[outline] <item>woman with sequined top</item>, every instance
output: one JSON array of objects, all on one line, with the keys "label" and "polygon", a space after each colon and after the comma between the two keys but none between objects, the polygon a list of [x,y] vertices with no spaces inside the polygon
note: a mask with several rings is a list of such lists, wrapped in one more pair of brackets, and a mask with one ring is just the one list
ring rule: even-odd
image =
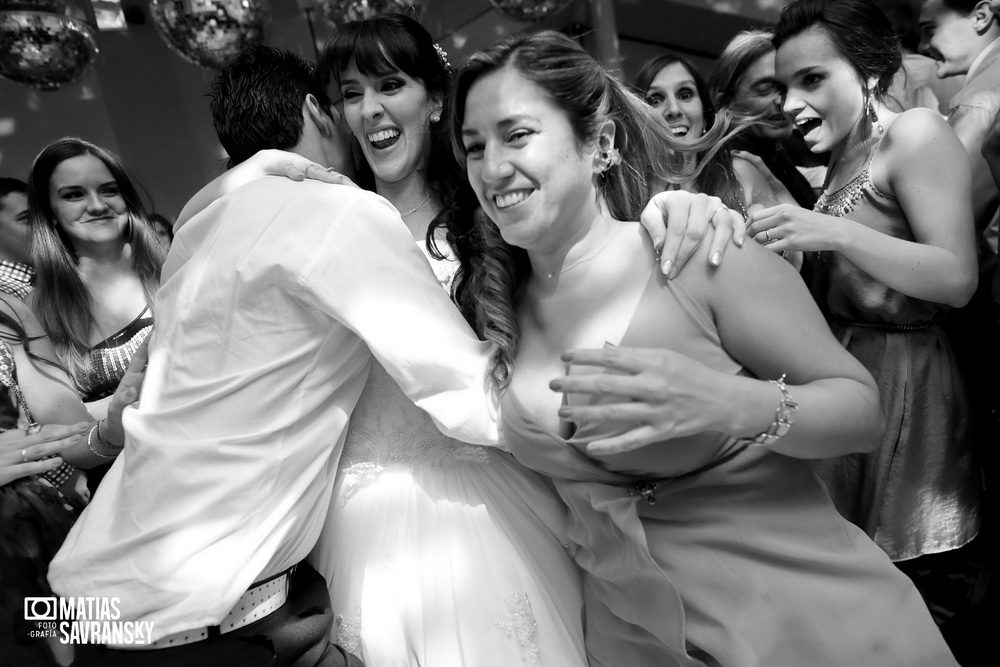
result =
[{"label": "woman with sequined top", "polygon": [[[35,288],[29,302],[94,417],[98,419],[106,416],[107,404],[135,351],[152,329],[152,314],[150,308],[166,250],[158,241],[138,189],[120,159],[111,152],[82,139],[67,137],[51,143],[35,158],[28,182],[28,196],[32,260],[37,272]],[[95,469],[89,481],[93,491],[105,467]]]},{"label": "woman with sequined top", "polygon": [[798,0],[784,9],[775,33],[777,77],[785,91],[785,107],[813,152],[831,151],[827,182],[813,212],[781,205],[753,214],[749,233],[772,250],[803,250],[811,272],[809,287],[839,339],[876,377],[888,426],[881,446],[875,452],[841,457],[816,465],[842,514],[864,529],[896,562],[959,548],[975,536],[979,526],[979,475],[970,437],[965,390],[948,343],[938,324],[950,308],[965,305],[977,285],[968,157],[952,130],[938,114],[922,108],[893,114],[882,100],[900,63],[899,45],[889,20],[874,4],[860,0]]}]

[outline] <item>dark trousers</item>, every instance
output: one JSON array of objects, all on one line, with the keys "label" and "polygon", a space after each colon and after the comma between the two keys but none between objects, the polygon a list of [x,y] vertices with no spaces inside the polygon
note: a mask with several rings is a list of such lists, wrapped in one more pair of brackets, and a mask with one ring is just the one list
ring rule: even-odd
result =
[{"label": "dark trousers", "polygon": [[291,580],[288,600],[282,607],[262,619],[229,633],[209,637],[202,641],[173,648],[146,650],[116,650],[101,646],[77,645],[75,667],[174,667],[217,667],[221,665],[237,665],[244,667],[364,667],[362,661],[328,642],[333,618],[326,581],[312,568],[304,562],[299,564]]}]

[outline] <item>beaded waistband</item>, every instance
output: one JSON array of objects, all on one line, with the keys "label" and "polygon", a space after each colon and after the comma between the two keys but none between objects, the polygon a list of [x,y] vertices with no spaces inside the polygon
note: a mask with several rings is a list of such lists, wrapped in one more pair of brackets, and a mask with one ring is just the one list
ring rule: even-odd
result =
[{"label": "beaded waistband", "polygon": [[879,330],[891,332],[900,332],[917,331],[927,329],[937,324],[938,320],[908,324],[879,323],[869,322],[852,322],[835,318],[831,318],[831,322],[843,326]]}]

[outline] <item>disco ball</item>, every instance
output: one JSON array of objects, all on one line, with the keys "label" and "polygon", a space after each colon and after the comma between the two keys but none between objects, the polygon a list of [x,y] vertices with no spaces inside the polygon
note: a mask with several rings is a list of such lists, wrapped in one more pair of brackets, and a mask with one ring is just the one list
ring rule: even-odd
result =
[{"label": "disco ball", "polygon": [[150,9],[156,28],[166,43],[186,61],[207,69],[220,70],[234,57],[251,44],[261,44],[264,39],[264,29],[271,19],[267,0],[151,0]]},{"label": "disco ball", "polygon": [[315,3],[329,23],[335,27],[346,22],[366,19],[380,13],[405,13],[418,20],[422,14],[424,8],[421,0],[315,0]]},{"label": "disco ball", "polygon": [[572,0],[489,0],[496,11],[505,17],[519,21],[532,22],[540,21],[560,11],[569,4]]},{"label": "disco ball", "polygon": [[[44,11],[6,11],[11,4],[3,4],[0,13],[0,77],[44,90],[55,90],[64,85],[77,82],[87,74],[93,63],[94,55],[98,52],[91,27],[87,23],[61,14]],[[45,3],[37,2],[32,5],[41,8]],[[48,2],[48,6],[58,6],[59,3]]]},{"label": "disco ball", "polygon": [[0,0],[0,11],[12,11],[17,10],[47,12],[65,14],[66,4],[66,0]]}]

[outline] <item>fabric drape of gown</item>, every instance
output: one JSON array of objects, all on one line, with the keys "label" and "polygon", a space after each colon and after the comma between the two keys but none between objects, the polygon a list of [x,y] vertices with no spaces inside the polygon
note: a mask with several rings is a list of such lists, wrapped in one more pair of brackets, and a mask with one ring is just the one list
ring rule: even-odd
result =
[{"label": "fabric drape of gown", "polygon": [[[937,322],[949,311],[948,307],[903,295],[871,277],[838,252],[807,253],[811,276],[809,287],[839,341],[870,371],[878,385],[886,426],[882,446],[869,454],[853,454],[815,463],[840,512],[870,535],[895,561],[959,548],[974,538],[979,528],[980,477],[971,430],[967,391],[950,346]],[[914,240],[910,227],[896,199],[877,190],[867,167],[843,189],[821,196],[816,211],[846,218],[896,238]]]},{"label": "fabric drape of gown", "polygon": [[[593,458],[586,454],[586,443],[614,432],[612,428],[580,427],[570,440],[543,427],[510,389],[501,404],[508,447],[523,464],[553,478],[559,494],[570,508],[569,538],[577,545],[577,562],[584,571],[587,647],[592,666],[844,667],[850,665],[880,667],[957,665],[915,588],[872,541],[838,514],[808,461],[782,456],[760,447],[749,447],[719,433],[706,433],[607,457]],[[682,287],[683,276],[665,284],[657,274],[647,286],[620,345],[672,349],[727,373],[745,372],[723,349],[712,318]],[[637,484],[657,484],[652,503],[635,493]]]},{"label": "fabric drape of gown", "polygon": [[[500,449],[468,445],[442,436],[429,418],[406,398],[381,366],[373,360],[368,382],[352,415],[326,524],[309,560],[327,580],[336,618],[331,639],[364,660],[367,667],[480,667],[531,665],[578,667],[585,664],[580,573],[564,549],[566,511],[546,482]],[[456,261],[431,261],[443,285],[447,287],[457,267]]]}]

